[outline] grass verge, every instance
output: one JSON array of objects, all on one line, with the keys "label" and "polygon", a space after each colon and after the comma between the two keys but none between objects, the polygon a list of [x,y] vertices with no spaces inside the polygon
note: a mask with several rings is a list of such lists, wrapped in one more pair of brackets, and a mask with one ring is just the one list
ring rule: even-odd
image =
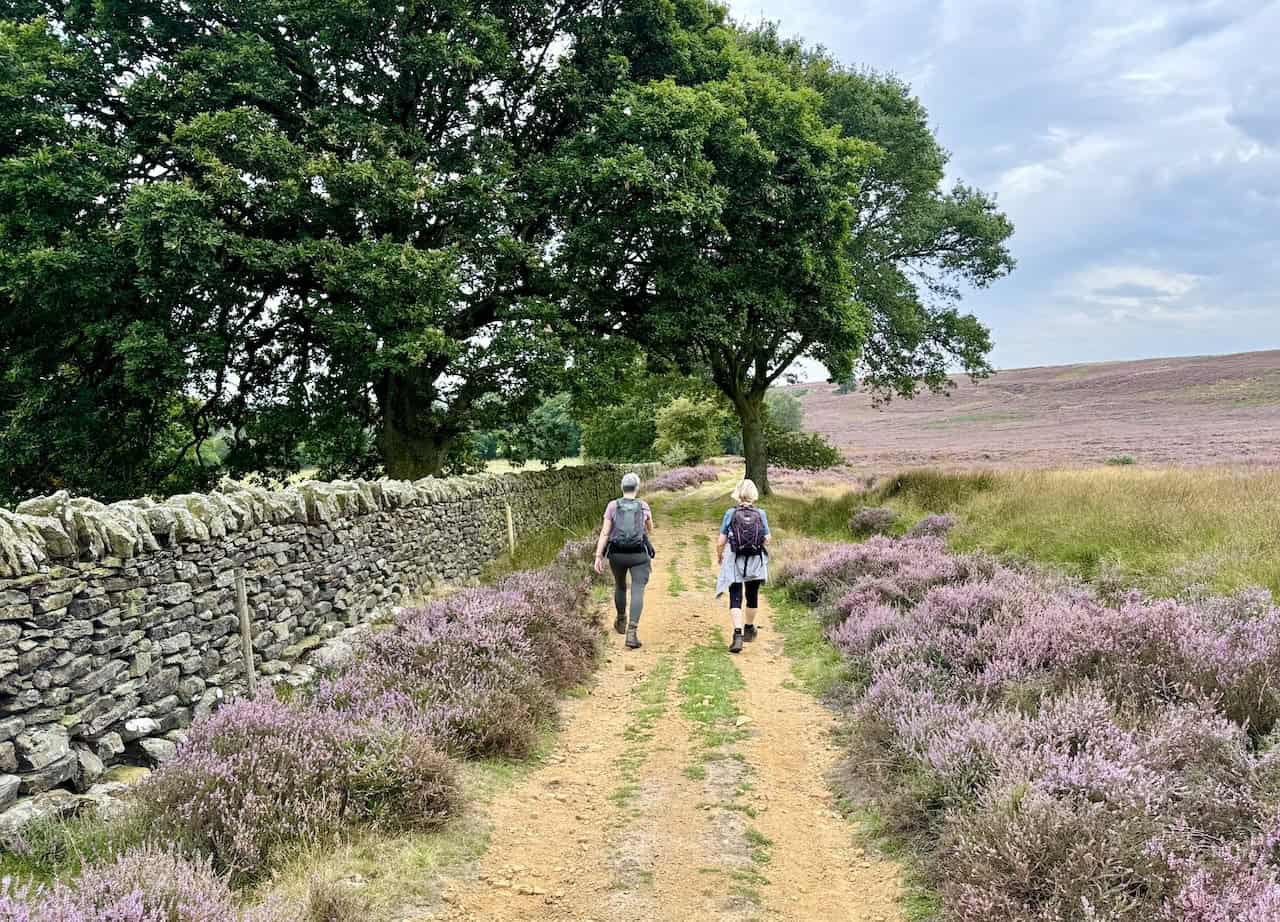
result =
[{"label": "grass verge", "polygon": [[[709,805],[740,814],[748,819],[756,817],[755,810],[744,799],[753,788],[750,778],[751,768],[734,746],[748,732],[737,723],[741,715],[734,696],[744,687],[743,677],[731,657],[726,653],[723,633],[717,628],[712,631],[708,643],[694,647],[686,653],[685,669],[679,685],[682,713],[691,722],[699,748],[699,760],[685,769],[686,778],[705,781],[712,775],[707,766],[717,762],[719,778],[709,782],[714,787],[732,778],[732,783],[719,789],[717,798]],[[712,873],[728,873],[731,895],[758,908],[764,903],[759,888],[769,882],[761,871],[771,859],[772,841],[748,822],[741,830],[743,854],[751,861],[748,867],[712,869]]]},{"label": "grass verge", "polygon": [[707,750],[717,750],[740,739],[743,733],[734,723],[740,712],[732,696],[744,687],[744,681],[736,666],[725,652],[726,646],[722,632],[715,628],[710,643],[694,647],[686,654],[686,668],[679,685],[682,712],[697,728],[701,745]]},{"label": "grass verge", "polygon": [[672,549],[672,553],[667,557],[668,577],[668,594],[673,597],[678,597],[686,591],[686,586],[679,571],[680,562],[687,545],[685,541],[678,541]]},{"label": "grass verge", "polygon": [[7,878],[20,884],[36,886],[49,885],[57,879],[65,879],[76,876],[85,864],[107,858],[143,841],[146,830],[131,813],[110,824],[87,814],[59,819],[32,822],[23,830],[21,854],[0,848],[0,880]]},{"label": "grass verge", "polygon": [[317,886],[342,893],[371,918],[395,918],[411,910],[425,911],[436,904],[447,881],[458,868],[481,857],[489,846],[492,828],[483,808],[502,792],[542,764],[553,748],[554,732],[544,731],[538,750],[527,760],[494,759],[462,764],[459,769],[465,792],[465,808],[440,830],[391,836],[374,833],[359,835],[323,849],[301,849],[290,856],[256,892],[257,899],[280,899],[302,906]]},{"label": "grass verge", "polygon": [[791,661],[791,669],[799,688],[818,698],[824,698],[856,679],[849,664],[825,638],[822,627],[809,609],[792,599],[780,590],[766,590],[766,596],[772,611],[772,623],[783,639],[785,653]]},{"label": "grass verge", "polygon": [[885,506],[898,513],[897,534],[903,532],[928,513],[951,513],[959,521],[948,542],[955,551],[982,550],[1004,558],[1051,566],[1076,577],[1117,586],[1136,586],[1158,595],[1176,595],[1193,587],[1224,594],[1259,584],[1280,595],[1280,501],[1280,470],[1199,468],[1151,468],[1115,464],[1098,468],[1048,471],[989,471],[958,473],[924,470],[898,474],[871,491],[811,499],[800,495],[774,495],[762,503],[780,528],[818,538],[850,540],[847,524],[851,514],[864,507]]}]

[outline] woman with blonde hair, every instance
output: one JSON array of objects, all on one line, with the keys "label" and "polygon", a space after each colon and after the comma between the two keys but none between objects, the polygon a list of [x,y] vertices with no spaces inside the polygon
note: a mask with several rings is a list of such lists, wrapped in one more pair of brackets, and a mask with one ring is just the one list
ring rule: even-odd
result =
[{"label": "woman with blonde hair", "polygon": [[[733,624],[733,636],[729,651],[736,654],[741,652],[744,641],[749,642],[757,637],[757,629],[755,623],[760,585],[768,579],[768,547],[771,537],[766,513],[755,506],[759,496],[757,486],[749,479],[743,479],[731,495],[737,505],[725,511],[717,539],[717,557],[720,567],[716,590],[717,599],[728,589],[730,611]],[[746,604],[745,624],[743,608],[744,596]]]}]

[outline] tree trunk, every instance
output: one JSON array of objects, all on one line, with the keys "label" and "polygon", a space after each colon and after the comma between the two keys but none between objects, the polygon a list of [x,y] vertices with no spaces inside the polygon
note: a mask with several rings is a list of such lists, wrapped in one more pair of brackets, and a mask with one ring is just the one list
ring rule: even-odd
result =
[{"label": "tree trunk", "polygon": [[766,438],[764,428],[764,403],[763,396],[747,395],[737,395],[733,401],[742,426],[743,445],[746,464],[746,477],[754,482],[763,497],[771,492],[768,481],[768,462]]},{"label": "tree trunk", "polygon": [[377,392],[382,408],[382,424],[378,442],[387,476],[392,479],[413,480],[441,473],[456,433],[442,430],[433,418],[432,405],[435,394],[433,382],[425,380],[425,373],[411,370],[406,372],[388,373]]}]

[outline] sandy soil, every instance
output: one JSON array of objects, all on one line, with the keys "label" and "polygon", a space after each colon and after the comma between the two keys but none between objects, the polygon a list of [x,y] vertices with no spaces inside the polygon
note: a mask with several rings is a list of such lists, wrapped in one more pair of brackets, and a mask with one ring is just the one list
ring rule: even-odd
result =
[{"label": "sandy soil", "polygon": [[710,641],[713,626],[727,627],[727,610],[712,598],[705,550],[699,554],[695,528],[661,531],[662,552],[650,583],[638,652],[623,650],[620,636],[610,633],[611,653],[589,695],[566,703],[566,725],[547,764],[498,796],[490,807],[493,831],[489,849],[470,874],[450,886],[438,911],[426,918],[483,922],[688,920],[692,919],[897,922],[900,884],[897,866],[861,849],[852,826],[836,813],[825,779],[839,754],[830,738],[833,716],[810,696],[786,686],[791,675],[766,604],[761,613],[762,637],[733,660],[744,680],[728,740],[710,757],[698,725],[682,715],[680,681],[689,666],[688,650]]},{"label": "sandy soil", "polygon": [[1280,464],[1280,350],[1225,356],[1162,359],[1009,370],[976,384],[960,378],[951,396],[922,395],[912,400],[895,400],[883,408],[875,408],[868,394],[837,395],[831,384],[795,386],[805,407],[805,428],[823,433],[846,452],[852,463],[876,467],[997,465],[1048,467],[1066,464],[1100,464],[1117,455],[1130,454],[1140,463],[1215,464]]}]

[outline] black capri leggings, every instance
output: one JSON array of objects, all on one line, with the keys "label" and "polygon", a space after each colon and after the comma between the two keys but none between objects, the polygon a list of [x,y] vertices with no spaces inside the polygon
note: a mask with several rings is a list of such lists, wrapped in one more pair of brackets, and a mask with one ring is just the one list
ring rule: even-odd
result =
[{"label": "black capri leggings", "polygon": [[[763,580],[750,580],[745,583],[746,607],[752,609],[758,608],[759,588]],[[742,608],[744,583],[736,581],[729,586],[729,609]]]}]

